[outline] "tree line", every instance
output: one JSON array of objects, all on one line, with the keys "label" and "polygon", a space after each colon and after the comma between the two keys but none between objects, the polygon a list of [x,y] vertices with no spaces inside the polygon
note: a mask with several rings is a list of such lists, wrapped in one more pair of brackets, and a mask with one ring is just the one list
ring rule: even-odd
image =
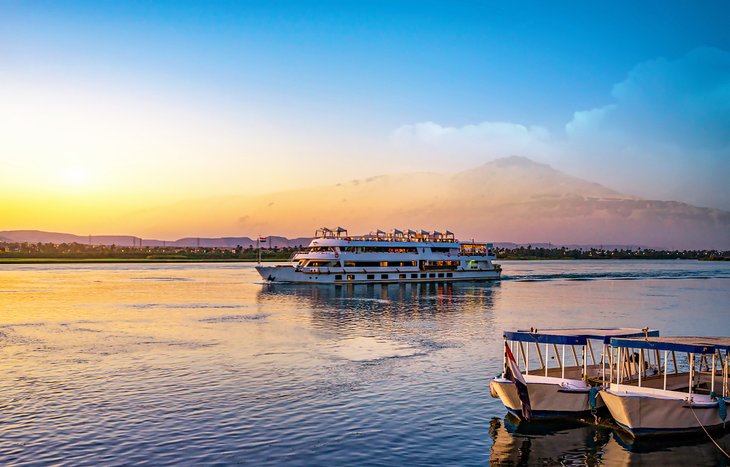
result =
[{"label": "tree line", "polygon": [[[250,246],[246,249],[240,245],[233,247],[214,247],[144,246],[92,245],[77,243],[20,243],[0,242],[0,258],[15,259],[126,259],[142,260],[146,259],[155,260],[253,260],[258,258],[258,250]],[[265,260],[287,260],[298,248],[274,247],[261,249],[261,257]]]},{"label": "tree line", "polygon": [[705,260],[730,260],[730,251],[714,250],[671,250],[649,249],[613,249],[591,248],[587,249],[579,248],[556,247],[548,248],[541,247],[535,248],[530,245],[525,247],[507,248],[494,248],[498,259],[533,259],[538,260],[589,259],[682,259]]},{"label": "tree line", "polygon": [[[257,260],[259,252],[252,246],[245,248],[240,245],[233,247],[210,247],[142,246],[92,245],[77,243],[22,243],[0,242],[0,259],[42,259],[69,260],[98,259],[166,260]],[[511,260],[616,259],[682,259],[705,260],[730,260],[730,251],[710,250],[613,249],[591,248],[590,249],[557,247],[548,248],[528,246],[524,247],[506,248],[494,248],[498,259]],[[274,261],[286,261],[302,247],[283,247],[261,248],[261,260]]]}]

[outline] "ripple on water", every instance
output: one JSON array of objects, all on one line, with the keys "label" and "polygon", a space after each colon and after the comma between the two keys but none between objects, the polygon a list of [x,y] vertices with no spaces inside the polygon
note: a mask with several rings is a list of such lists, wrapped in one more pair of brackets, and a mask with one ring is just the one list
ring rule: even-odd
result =
[{"label": "ripple on water", "polygon": [[130,280],[141,281],[152,281],[171,282],[175,282],[194,281],[194,279],[185,277],[135,277]]},{"label": "ripple on water", "polygon": [[239,322],[254,321],[259,321],[264,320],[272,315],[268,313],[257,313],[255,314],[245,314],[227,315],[204,318],[198,320],[199,322],[212,323]]},{"label": "ripple on water", "polygon": [[158,308],[165,309],[236,309],[245,308],[249,306],[245,304],[226,304],[204,303],[137,303],[126,305],[131,308],[146,309]]},{"label": "ripple on water", "polygon": [[382,338],[368,337],[361,336],[339,340],[326,346],[326,350],[332,355],[336,357],[356,362],[364,362],[395,358],[412,357],[425,354],[423,349],[414,346],[399,342]]}]

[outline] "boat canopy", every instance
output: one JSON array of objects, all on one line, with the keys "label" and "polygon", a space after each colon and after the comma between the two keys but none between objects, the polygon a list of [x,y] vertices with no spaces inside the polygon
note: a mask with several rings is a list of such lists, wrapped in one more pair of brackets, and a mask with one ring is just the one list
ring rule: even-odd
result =
[{"label": "boat canopy", "polygon": [[704,354],[711,354],[719,349],[730,350],[730,338],[726,337],[700,337],[678,336],[669,336],[667,337],[629,338],[617,338],[611,339],[611,345],[615,347],[676,351]]},{"label": "boat canopy", "polygon": [[[378,229],[365,235],[357,236],[350,236],[347,229],[339,226],[333,229],[326,227],[319,228],[315,232],[315,238],[332,239],[345,239],[348,241],[384,241],[391,242],[395,241],[400,242],[408,241],[413,242],[421,242],[458,243],[454,234],[447,230],[445,234],[438,231],[431,232],[423,230],[417,231],[410,229],[393,229],[388,232]],[[485,244],[473,244],[478,246],[482,246]],[[492,244],[486,244],[489,248]]]},{"label": "boat canopy", "polygon": [[563,344],[566,345],[586,345],[588,339],[602,340],[606,344],[618,337],[634,337],[659,336],[659,331],[654,329],[640,328],[566,328],[562,329],[522,330],[504,332],[504,338],[511,341],[534,343]]},{"label": "boat canopy", "polygon": [[340,238],[347,235],[347,230],[339,226],[335,229],[331,229],[327,227],[323,227],[315,231],[315,238]]}]

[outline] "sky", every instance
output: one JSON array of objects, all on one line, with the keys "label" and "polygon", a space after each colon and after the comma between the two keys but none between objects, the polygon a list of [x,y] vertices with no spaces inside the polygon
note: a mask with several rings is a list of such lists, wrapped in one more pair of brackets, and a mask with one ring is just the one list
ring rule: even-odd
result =
[{"label": "sky", "polygon": [[0,229],[33,228],[103,233],[105,221],[123,212],[209,196],[246,195],[341,182],[374,175],[420,171],[458,172],[504,156],[521,155],[631,195],[730,210],[730,35],[728,2],[571,2],[387,1],[85,2],[0,0]]}]

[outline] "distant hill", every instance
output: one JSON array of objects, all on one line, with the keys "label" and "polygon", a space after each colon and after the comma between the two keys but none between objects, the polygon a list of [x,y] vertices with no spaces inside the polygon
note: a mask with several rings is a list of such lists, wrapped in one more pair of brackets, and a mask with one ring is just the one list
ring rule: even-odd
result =
[{"label": "distant hill", "polygon": [[[104,235],[82,236],[72,234],[31,230],[15,230],[13,231],[0,231],[0,241],[12,242],[45,243],[76,243],[96,245],[111,245],[128,246],[139,245],[148,246],[170,246],[193,247],[199,246],[204,247],[230,247],[234,248],[239,245],[245,248],[256,246],[256,240],[248,237],[225,237],[221,238],[189,237],[170,241],[155,239],[148,239],[127,235]],[[263,245],[267,247],[295,247],[309,244],[312,238],[298,238],[290,239],[271,235]]]},{"label": "distant hill", "polygon": [[[35,230],[15,230],[13,231],[0,231],[0,242],[33,243],[75,243],[97,245],[140,246],[140,237],[124,235],[81,236],[67,233],[47,232]],[[218,238],[200,237],[188,237],[175,240],[141,239],[141,245],[146,246],[165,246],[234,248],[240,245],[245,248],[256,247],[256,240],[248,237],[222,237]],[[564,246],[570,249],[581,249],[599,248],[611,250],[616,249],[643,249],[652,248],[645,245],[601,245],[597,244],[567,245],[558,245],[550,243],[526,243],[520,244],[512,242],[493,242],[496,247],[510,249],[531,246],[535,248],[554,248]],[[290,239],[278,236],[269,236],[262,246],[266,248],[275,247],[296,247],[308,245],[313,238],[301,237]]]},{"label": "distant hill", "polygon": [[[299,189],[257,196],[231,196],[197,199],[132,213],[107,227],[119,231],[127,230],[126,225],[144,225],[147,232],[183,231],[200,233],[202,238],[190,237],[164,242],[168,245],[246,247],[255,244],[255,238],[236,236],[241,232],[281,236],[272,238],[273,246],[290,246],[306,244],[316,228],[343,226],[352,234],[366,233],[379,229],[401,228],[451,230],[460,238],[519,244],[566,245],[614,247],[648,245],[654,248],[679,249],[730,249],[730,211],[698,207],[675,201],[648,200],[620,193],[596,183],[577,178],[522,157],[514,156],[496,160],[456,174],[418,173],[377,176],[322,187]],[[0,231],[0,236],[18,241],[70,242],[89,243],[89,236],[31,231]],[[91,243],[132,245],[135,237],[119,235],[91,236]],[[159,239],[143,239],[143,245],[163,245]],[[222,231],[230,236],[216,237]]]},{"label": "distant hill", "polygon": [[184,229],[191,232],[251,232],[298,236],[322,226],[344,226],[352,233],[365,233],[378,229],[403,228],[452,230],[461,238],[520,243],[540,242],[556,244],[592,245],[651,245],[672,249],[730,248],[730,212],[671,201],[648,200],[620,193],[596,183],[577,178],[522,157],[515,156],[496,160],[456,174],[415,173],[372,177],[324,187],[300,189],[252,197],[233,196],[199,199],[134,213],[135,224],[143,223],[152,231],[164,231],[170,225],[180,226],[181,219],[185,219]]}]

